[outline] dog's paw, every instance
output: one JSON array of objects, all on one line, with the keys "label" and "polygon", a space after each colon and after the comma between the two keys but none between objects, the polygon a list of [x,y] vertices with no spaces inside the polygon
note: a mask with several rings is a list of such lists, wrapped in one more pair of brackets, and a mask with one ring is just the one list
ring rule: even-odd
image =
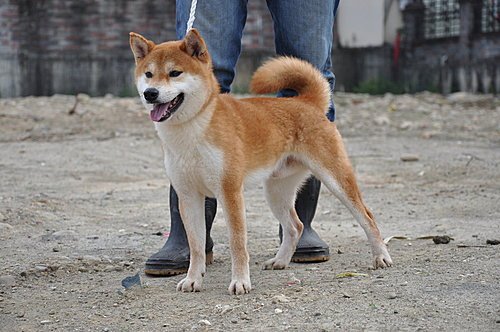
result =
[{"label": "dog's paw", "polygon": [[374,255],[373,260],[373,265],[374,269],[391,267],[393,264],[392,259],[386,249],[382,253]]},{"label": "dog's paw", "polygon": [[288,266],[288,262],[278,259],[275,257],[264,262],[263,267],[264,270],[279,270],[286,269]]},{"label": "dog's paw", "polygon": [[202,282],[202,278],[191,278],[187,277],[183,279],[177,284],[177,291],[188,292],[197,292],[201,291]]},{"label": "dog's paw", "polygon": [[251,289],[251,284],[250,280],[243,280],[233,279],[230,284],[228,288],[228,291],[230,295],[240,295],[249,293]]}]

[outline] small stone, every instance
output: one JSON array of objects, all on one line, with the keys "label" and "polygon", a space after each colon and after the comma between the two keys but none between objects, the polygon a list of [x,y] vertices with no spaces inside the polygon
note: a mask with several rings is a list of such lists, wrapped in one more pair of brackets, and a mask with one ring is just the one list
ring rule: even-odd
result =
[{"label": "small stone", "polygon": [[11,287],[15,285],[16,284],[16,280],[14,276],[10,275],[4,275],[0,276],[0,286],[4,286]]},{"label": "small stone", "polygon": [[280,314],[284,311],[281,309],[277,308],[274,310],[275,314]]},{"label": "small stone", "polygon": [[223,306],[222,307],[221,314],[224,314],[232,310],[231,306],[229,305],[225,305]]},{"label": "small stone", "polygon": [[238,320],[234,319],[231,319],[230,322],[234,324],[238,323]]},{"label": "small stone", "polygon": [[412,127],[412,123],[408,121],[403,121],[399,127],[402,130],[406,130],[411,128]]},{"label": "small stone", "polygon": [[56,252],[60,252],[60,248],[55,247],[51,249],[53,250],[51,251]]},{"label": "small stone", "polygon": [[321,313],[320,312],[316,312],[312,315],[316,317],[321,316]]},{"label": "small stone", "polygon": [[397,296],[395,292],[391,292],[389,293],[388,294],[388,299],[393,299],[397,298]]},{"label": "small stone", "polygon": [[486,243],[490,245],[498,245],[500,244],[500,240],[494,239],[487,239]]},{"label": "small stone", "polygon": [[351,295],[350,294],[346,292],[342,292],[342,296],[345,298],[351,298]]},{"label": "small stone", "polygon": [[137,286],[142,287],[141,280],[139,273],[139,271],[137,274],[133,276],[129,276],[123,279],[121,283],[124,288],[127,289]]},{"label": "small stone", "polygon": [[82,93],[78,93],[76,97],[77,101],[80,102],[86,102],[90,100],[90,96],[88,94]]},{"label": "small stone", "polygon": [[405,154],[400,157],[401,161],[406,162],[414,162],[419,160],[419,157],[417,155],[413,154]]},{"label": "small stone", "polygon": [[203,319],[199,321],[198,324],[206,326],[210,326],[212,325],[208,320],[204,319]]},{"label": "small stone", "polygon": [[21,312],[17,313],[16,317],[19,318],[20,318],[24,317],[25,313],[24,312]]},{"label": "small stone", "polygon": [[43,272],[45,272],[49,270],[49,267],[46,265],[38,264],[40,265],[35,265],[35,269],[38,271]]},{"label": "small stone", "polygon": [[338,249],[337,252],[339,254],[343,254],[343,251],[340,249]]},{"label": "small stone", "polygon": [[39,322],[41,323],[39,324],[44,325],[52,323],[51,322],[51,320],[43,320]]},{"label": "small stone", "polygon": [[448,244],[452,239],[452,238],[446,235],[442,236],[434,236],[432,239],[435,244]]}]

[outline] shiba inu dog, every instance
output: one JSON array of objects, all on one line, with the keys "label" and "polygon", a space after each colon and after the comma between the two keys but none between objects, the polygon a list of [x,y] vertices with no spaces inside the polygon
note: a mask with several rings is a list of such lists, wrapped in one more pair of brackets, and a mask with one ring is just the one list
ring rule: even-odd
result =
[{"label": "shiba inu dog", "polygon": [[330,102],[330,87],[318,70],[305,61],[288,57],[275,58],[267,62],[256,71],[251,82],[251,90],[258,94],[273,93],[285,88],[293,89],[299,94],[295,97],[287,98],[266,97],[237,99],[228,94],[220,94],[218,84],[212,70],[211,59],[204,41],[196,29],[191,29],[183,40],[156,44],[135,33],[130,33],[130,44],[136,62],[135,77],[138,91],[162,142],[166,173],[178,195],[180,209],[190,246],[190,263],[186,278],[178,283],[177,289],[185,292],[200,291],[205,270],[205,246],[206,236],[204,212],[204,197],[215,197],[222,206],[228,224],[232,262],[232,279],[228,289],[230,294],[244,294],[251,290],[243,192],[244,185],[250,181],[262,181],[265,186],[266,198],[274,215],[283,227],[283,239],[276,256],[264,263],[264,269],[285,269],[290,262],[303,228],[294,208],[295,195],[305,180],[313,174],[348,208],[366,233],[372,250],[374,269],[392,266],[392,260],[382,239],[372,214],[363,203],[350,162],[335,124],[328,121],[325,114]]}]

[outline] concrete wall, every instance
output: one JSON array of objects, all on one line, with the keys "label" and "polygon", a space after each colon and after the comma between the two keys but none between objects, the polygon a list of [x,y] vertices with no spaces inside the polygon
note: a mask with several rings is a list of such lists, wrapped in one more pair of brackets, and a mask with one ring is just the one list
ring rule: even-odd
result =
[{"label": "concrete wall", "polygon": [[349,0],[340,2],[337,21],[337,26],[339,38],[339,42],[343,47],[350,48],[357,48],[379,46],[383,45],[384,41],[384,6],[385,0]]}]

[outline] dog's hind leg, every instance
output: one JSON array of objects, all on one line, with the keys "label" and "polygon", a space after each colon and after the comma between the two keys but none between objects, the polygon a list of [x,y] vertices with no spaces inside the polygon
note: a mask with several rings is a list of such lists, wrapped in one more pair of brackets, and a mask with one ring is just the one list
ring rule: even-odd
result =
[{"label": "dog's hind leg", "polygon": [[265,184],[266,198],[274,216],[279,220],[283,230],[283,236],[281,245],[275,257],[265,262],[263,266],[264,269],[283,269],[287,267],[295,251],[299,239],[302,233],[303,225],[296,212],[294,205],[297,191],[310,173],[307,171],[300,171],[284,178],[271,178],[267,180]]},{"label": "dog's hind leg", "polygon": [[374,268],[384,268],[392,265],[392,260],[383,241],[373,215],[363,202],[355,177],[354,172],[348,158],[343,145],[340,139],[331,141],[327,144],[317,145],[315,150],[304,161],[318,179],[348,208],[365,232],[371,246],[373,257],[373,264]]}]

